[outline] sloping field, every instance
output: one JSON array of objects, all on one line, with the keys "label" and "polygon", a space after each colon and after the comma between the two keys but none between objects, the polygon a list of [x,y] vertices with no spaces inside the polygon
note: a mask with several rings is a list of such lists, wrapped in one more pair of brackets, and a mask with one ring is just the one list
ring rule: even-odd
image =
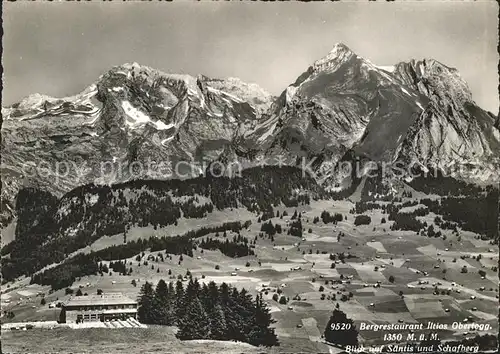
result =
[{"label": "sloping field", "polygon": [[[328,352],[320,337],[336,304],[357,324],[361,322],[379,324],[401,322],[411,323],[432,321],[450,323],[473,316],[478,323],[494,321],[494,330],[499,329],[496,321],[498,286],[497,274],[489,267],[498,264],[498,254],[489,251],[488,241],[474,239],[474,234],[461,233],[462,241],[458,242],[456,235],[447,234],[447,240],[419,236],[412,232],[390,231],[388,224],[381,227],[373,217],[370,226],[353,227],[354,216],[348,212],[354,205],[349,202],[311,201],[311,205],[297,207],[297,212],[302,212],[303,237],[286,235],[287,226],[296,208],[286,208],[288,216],[270,219],[273,224],[279,223],[285,231],[273,238],[257,237],[254,256],[230,259],[219,251],[193,250],[193,257],[185,256],[179,265],[179,256],[158,261],[147,257],[159,254],[147,252],[139,263],[134,256],[127,260],[127,266],[133,270],[131,275],[123,276],[115,273],[79,278],[71,287],[92,294],[101,289],[105,292],[120,292],[135,299],[144,280],[155,283],[160,279],[175,281],[189,270],[200,282],[223,281],[245,288],[254,295],[260,291],[277,321],[276,327],[281,346],[267,351],[240,344],[194,341],[182,343],[175,338],[172,328],[149,328],[143,332],[132,328],[114,329],[112,333],[96,333],[93,329],[10,332],[5,334],[3,342],[4,352],[63,352],[142,353],[148,352],[185,353],[269,353]],[[67,300],[63,289],[49,293],[49,287],[23,284],[2,295],[2,302],[15,312],[15,321],[44,320],[56,320],[59,309],[49,309],[48,304]],[[216,225],[231,220],[253,220],[249,229],[240,231],[242,236],[252,240],[261,232],[262,222],[258,222],[254,214],[236,215],[237,209],[230,215],[214,214],[221,218],[209,221]],[[313,221],[324,209],[331,213],[340,212],[347,218],[336,225]],[[359,335],[370,343],[380,342],[380,332],[364,331]],[[119,235],[99,240],[104,246],[111,242],[122,243],[124,239]],[[280,304],[271,298],[279,291],[281,296],[289,297],[288,304]],[[178,224],[185,229],[170,230],[175,234],[202,226]],[[460,259],[461,254],[472,256],[481,253],[483,258],[479,261],[470,258]],[[47,304],[42,307],[37,292],[44,293]],[[338,258],[341,253],[354,255],[343,262]],[[482,269],[487,273],[483,280],[478,272]],[[352,298],[342,301],[349,292],[353,294]],[[469,273],[460,273],[465,264]],[[439,295],[433,294],[435,287],[439,288]],[[335,260],[330,260],[330,254],[337,255]],[[131,284],[133,279],[138,283],[135,287]],[[340,230],[344,235],[337,240]],[[279,206],[280,215],[284,208]]]},{"label": "sloping field", "polygon": [[161,327],[157,326],[148,328],[124,328],[120,329],[100,328],[90,328],[77,330],[62,328],[51,330],[35,329],[27,331],[7,331],[2,334],[2,353],[104,353],[108,354],[137,353],[200,353],[218,353],[222,352],[234,354],[245,353],[266,353],[265,348],[258,348],[245,343],[194,340],[182,342],[176,338],[172,327]]},{"label": "sloping field", "polygon": [[376,241],[374,242],[367,242],[366,245],[373,248],[378,252],[381,253],[385,253],[387,252],[384,246],[381,242]]},{"label": "sloping field", "polygon": [[408,309],[413,317],[417,319],[444,317],[448,315],[444,310],[441,302],[437,301],[434,299],[425,299],[414,296],[405,296],[404,300]]},{"label": "sloping field", "polygon": [[381,271],[376,271],[374,270],[374,266],[370,264],[360,265],[362,264],[351,264],[351,265],[356,271],[359,275],[360,278],[364,281],[368,283],[374,283],[378,281],[380,281],[387,282],[387,281],[385,277]]}]

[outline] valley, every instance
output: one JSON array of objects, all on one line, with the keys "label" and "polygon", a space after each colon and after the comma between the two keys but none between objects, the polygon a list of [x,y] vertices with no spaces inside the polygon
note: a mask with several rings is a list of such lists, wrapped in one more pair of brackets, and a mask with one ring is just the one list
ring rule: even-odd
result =
[{"label": "valley", "polygon": [[[310,204],[293,207],[278,206],[273,209],[273,216],[262,222],[260,213],[243,213],[239,210],[226,211],[227,219],[251,220],[251,224],[240,231],[239,235],[255,242],[254,255],[232,258],[216,250],[197,248],[191,256],[183,254],[181,263],[178,254],[160,261],[157,256],[164,251],[146,251],[123,260],[132,271],[126,276],[112,271],[108,274],[84,276],[76,280],[70,287],[92,295],[100,289],[104,292],[119,292],[136,299],[143,282],[157,283],[160,279],[176,282],[179,277],[185,281],[187,272],[202,283],[213,281],[218,284],[225,282],[239,288],[244,288],[254,295],[261,293],[276,322],[274,326],[281,344],[279,350],[329,352],[322,336],[332,310],[337,306],[351,318],[358,329],[376,325],[406,323],[424,325],[425,331],[415,331],[417,336],[422,333],[437,333],[440,340],[457,340],[497,332],[498,274],[492,268],[498,266],[498,254],[489,241],[478,239],[478,234],[460,230],[460,237],[445,228],[439,238],[418,235],[411,231],[391,231],[391,221],[382,223],[382,219],[387,218],[379,209],[364,212],[371,220],[369,225],[354,225],[355,215],[350,212],[356,204],[348,200],[312,200]],[[15,318],[2,317],[2,322],[53,321],[57,318],[59,309],[48,306],[68,299],[64,289],[51,291],[50,286],[30,285],[28,278],[23,277],[2,287],[2,310],[14,312]],[[384,344],[380,331],[359,330],[360,340],[364,345]],[[451,328],[454,322],[490,325],[488,330],[476,331]],[[325,223],[319,218],[324,211],[342,214],[344,221]],[[269,223],[282,225],[282,233],[275,233],[271,236],[261,231],[262,224]],[[298,219],[298,212],[302,223],[302,236],[287,235],[290,225]],[[112,237],[104,236],[94,243],[100,249],[116,240],[124,240],[119,235]],[[184,230],[199,228],[196,219],[182,221]],[[449,325],[447,329],[426,330],[429,322]],[[200,239],[210,237],[225,240],[222,234],[210,233]],[[429,214],[419,218],[432,222],[435,216]],[[238,234],[228,231],[225,238],[230,239]],[[394,331],[407,337],[411,331]],[[10,346],[8,336],[3,348]],[[45,305],[39,305],[43,294]],[[162,235],[162,228],[154,232]],[[30,331],[22,333],[29,338]],[[466,266],[467,274],[461,271]],[[483,269],[485,276],[478,274]]]}]

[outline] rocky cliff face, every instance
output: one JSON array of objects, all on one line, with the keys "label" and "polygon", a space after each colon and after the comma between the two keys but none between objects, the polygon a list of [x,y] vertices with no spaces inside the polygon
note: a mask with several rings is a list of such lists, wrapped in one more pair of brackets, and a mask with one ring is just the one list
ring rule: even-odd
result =
[{"label": "rocky cliff face", "polygon": [[[244,144],[238,144],[243,133],[257,124],[262,114],[271,104],[272,96],[255,85],[246,84],[236,79],[216,80],[201,76],[197,78],[186,75],[167,74],[134,63],[116,67],[99,78],[97,82],[78,95],[61,99],[38,95],[32,95],[11,107],[3,109],[2,146],[2,194],[4,221],[8,219],[18,190],[23,186],[33,186],[59,195],[85,183],[115,183],[137,178],[172,178],[181,176],[192,177],[203,171],[204,165],[235,145],[244,150]],[[190,161],[177,170],[172,167],[178,161]]]},{"label": "rocky cliff face", "polygon": [[500,165],[500,136],[498,128],[494,126],[495,117],[480,108],[474,103],[468,86],[455,69],[449,68],[434,60],[413,61],[406,63],[401,63],[396,66],[396,72],[401,81],[428,97],[429,103],[409,130],[398,149],[397,157],[410,163],[415,163],[425,166],[434,166],[446,172],[459,171],[458,177],[466,177],[474,181],[498,181],[498,169]]},{"label": "rocky cliff face", "polygon": [[[476,105],[466,84],[456,71],[434,60],[412,61],[388,67],[377,66],[355,54],[345,45],[337,44],[328,55],[314,63],[276,99],[258,86],[232,78],[223,80],[162,73],[154,69],[136,64],[127,64],[111,69],[79,95],[59,99],[34,94],[15,105],[2,109],[2,223],[10,219],[17,192],[22,186],[37,187],[58,196],[80,185],[91,182],[114,183],[137,178],[165,179],[198,175],[211,161],[238,158],[250,166],[257,163],[301,164],[301,157],[306,159],[319,179],[333,186],[337,183],[332,171],[337,162],[348,155],[386,162],[402,161],[407,165],[436,166],[445,171],[451,162],[458,161],[473,173],[469,178],[474,181],[499,181],[498,173],[488,173],[500,169],[500,134],[494,117]],[[178,161],[190,161],[177,169],[173,168]],[[31,166],[38,166],[37,173]]]},{"label": "rocky cliff face", "polygon": [[343,44],[337,44],[326,57],[317,61],[291,85],[285,90],[273,107],[269,119],[255,131],[256,141],[265,144],[267,156],[285,156],[287,160],[294,161],[299,157],[315,161],[314,167],[325,178],[329,178],[333,166],[348,150],[354,150],[358,154],[376,160],[391,160],[399,144],[424,108],[428,101],[426,97],[401,81],[389,69],[379,67],[358,56]]},{"label": "rocky cliff face", "polygon": [[359,157],[406,167],[416,165],[423,168],[434,167],[446,172],[455,172],[455,177],[475,182],[499,182],[498,171],[500,167],[500,135],[494,116],[478,107],[473,100],[469,88],[456,69],[450,68],[434,60],[411,61],[390,66],[378,66],[354,53],[343,44],[337,44],[327,56],[317,61],[292,84],[285,90],[270,110],[269,116],[254,132],[255,142],[263,145],[269,160],[279,156],[290,163],[296,163],[300,160],[313,161],[312,167],[318,178],[334,187],[339,181],[335,168],[336,164],[347,152],[352,151]]}]

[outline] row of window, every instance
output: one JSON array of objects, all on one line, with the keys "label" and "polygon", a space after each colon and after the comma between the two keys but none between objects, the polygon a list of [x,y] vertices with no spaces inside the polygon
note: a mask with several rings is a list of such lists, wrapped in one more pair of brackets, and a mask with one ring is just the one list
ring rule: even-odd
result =
[{"label": "row of window", "polygon": [[132,309],[137,308],[137,304],[131,304],[127,305],[106,305],[86,306],[71,306],[69,310],[82,311],[96,311],[100,310],[117,309]]},{"label": "row of window", "polygon": [[[93,314],[85,314],[83,315],[79,314],[76,319],[76,323],[81,323],[87,321],[98,321],[109,320],[110,318],[103,315]],[[111,317],[116,319],[119,318],[123,320],[126,320],[131,317],[131,316],[125,315],[126,314],[121,314],[121,315]],[[136,316],[132,316],[132,317],[133,319]]]}]

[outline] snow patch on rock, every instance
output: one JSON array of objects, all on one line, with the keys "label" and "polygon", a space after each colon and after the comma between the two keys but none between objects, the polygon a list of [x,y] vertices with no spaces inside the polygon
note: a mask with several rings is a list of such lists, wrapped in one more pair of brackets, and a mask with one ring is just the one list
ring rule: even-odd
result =
[{"label": "snow patch on rock", "polygon": [[286,101],[287,103],[291,103],[293,98],[295,95],[298,88],[294,86],[288,86],[286,89]]},{"label": "snow patch on rock", "polygon": [[494,128],[492,129],[493,133],[493,135],[499,142],[500,140],[500,133],[498,129]]},{"label": "snow patch on rock", "polygon": [[165,124],[164,122],[160,121],[152,121],[150,117],[131,105],[129,101],[125,100],[122,103],[122,108],[126,114],[127,118],[125,122],[130,129],[134,129],[149,123],[153,124],[157,130],[164,130],[173,128],[175,126],[173,123],[169,124]]},{"label": "snow patch on rock", "polygon": [[394,72],[396,67],[394,65],[388,66],[381,66],[375,65],[376,68],[392,73]]},{"label": "snow patch on rock", "polygon": [[162,140],[161,143],[161,145],[165,146],[165,144],[172,140],[174,137],[174,135],[170,137]]},{"label": "snow patch on rock", "polygon": [[410,96],[410,93],[403,87],[401,87],[401,90],[406,94],[409,96]]},{"label": "snow patch on rock", "polygon": [[260,136],[257,141],[260,142],[262,142],[266,140],[268,136],[272,135],[276,127],[277,123],[276,121],[272,126],[268,127],[270,128]]},{"label": "snow patch on rock", "polygon": [[129,101],[125,100],[123,101],[122,102],[122,107],[127,116],[127,118],[125,122],[131,129],[135,128],[138,126],[143,125],[151,121],[150,117],[148,116],[131,105]]},{"label": "snow patch on rock", "polygon": [[173,128],[175,125],[173,123],[167,124],[161,121],[157,121],[156,123],[155,121],[155,125],[158,130],[165,130]]},{"label": "snow patch on rock", "polygon": [[[233,95],[221,90],[213,88],[209,86],[208,85],[207,90],[213,93],[218,94],[221,96],[225,96],[229,98],[233,101],[238,103],[242,103],[245,101],[243,101],[239,98]],[[230,103],[225,97],[221,97],[225,102]]]}]

